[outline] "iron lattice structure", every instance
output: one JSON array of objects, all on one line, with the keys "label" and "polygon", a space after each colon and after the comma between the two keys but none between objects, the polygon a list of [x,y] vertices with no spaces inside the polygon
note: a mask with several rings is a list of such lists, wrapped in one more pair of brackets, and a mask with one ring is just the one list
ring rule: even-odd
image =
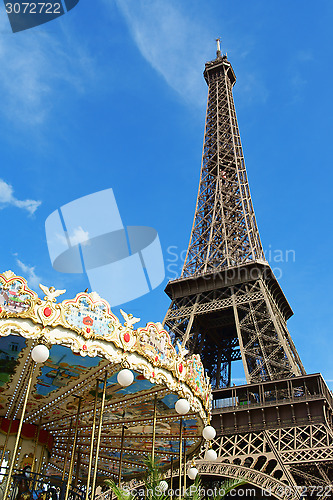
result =
[{"label": "iron lattice structure", "polygon": [[[277,498],[299,498],[307,494],[311,496],[326,496],[330,494],[333,475],[333,404],[331,394],[321,377],[307,375],[287,328],[287,321],[293,313],[264,255],[256,222],[245,166],[232,92],[236,79],[233,69],[226,56],[221,55],[218,42],[217,58],[205,65],[204,77],[208,85],[208,97],[201,174],[195,213],[188,250],[180,278],[170,281],[166,287],[171,303],[164,320],[165,327],[191,352],[199,352],[215,389],[214,400],[224,400],[222,407],[215,402],[213,421],[217,434],[214,446],[219,455],[216,463],[199,462],[200,471],[208,476],[242,477],[255,486],[268,490]],[[247,383],[240,393],[230,387],[232,361],[242,360]]]},{"label": "iron lattice structure", "polygon": [[215,60],[206,64],[204,76],[208,85],[208,99],[201,174],[194,220],[188,249],[181,277],[168,283],[166,290],[172,301],[164,321],[165,326],[193,352],[200,353],[215,388],[230,385],[232,361],[242,359],[248,383],[305,374],[303,366],[287,329],[286,323],[292,311],[264,256],[253,208],[242,149],[232,92],[236,77],[229,61],[219,54]]}]

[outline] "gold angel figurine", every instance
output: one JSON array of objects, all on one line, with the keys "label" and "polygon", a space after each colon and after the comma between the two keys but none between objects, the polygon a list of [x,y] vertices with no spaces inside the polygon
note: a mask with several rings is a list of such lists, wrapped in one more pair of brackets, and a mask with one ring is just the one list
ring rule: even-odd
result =
[{"label": "gold angel figurine", "polygon": [[56,297],[65,293],[67,291],[65,290],[57,290],[52,286],[48,288],[45,286],[41,284],[38,285],[45,294],[44,300],[50,301],[52,302],[56,302]]}]

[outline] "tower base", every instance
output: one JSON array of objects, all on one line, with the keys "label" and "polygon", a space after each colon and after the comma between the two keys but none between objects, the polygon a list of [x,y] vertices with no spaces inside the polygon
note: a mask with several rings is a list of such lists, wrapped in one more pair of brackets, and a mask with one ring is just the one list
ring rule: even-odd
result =
[{"label": "tower base", "polygon": [[198,463],[200,474],[209,476],[242,477],[249,483],[278,498],[323,497],[331,495],[333,475],[333,398],[321,375],[315,374],[287,379],[215,390],[214,394],[212,423],[218,432],[212,446],[218,452],[218,461],[209,463],[202,460]]}]

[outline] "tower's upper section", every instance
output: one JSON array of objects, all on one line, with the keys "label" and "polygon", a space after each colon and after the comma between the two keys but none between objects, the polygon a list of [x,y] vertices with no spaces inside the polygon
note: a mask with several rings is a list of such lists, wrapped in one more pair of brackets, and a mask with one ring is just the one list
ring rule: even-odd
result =
[{"label": "tower's upper section", "polygon": [[217,77],[215,75],[222,73],[226,75],[230,81],[232,87],[236,81],[236,77],[230,62],[228,60],[226,55],[222,55],[218,49],[216,59],[206,63],[204,73],[204,77],[209,87],[209,85],[211,80]]},{"label": "tower's upper section", "polygon": [[226,56],[221,54],[218,40],[217,55],[215,60],[205,63],[204,77],[208,85],[208,97],[201,174],[196,208],[189,246],[182,273],[183,277],[214,272],[231,267],[264,259],[264,255],[254,214],[240,138],[232,91],[236,78],[231,65]]}]

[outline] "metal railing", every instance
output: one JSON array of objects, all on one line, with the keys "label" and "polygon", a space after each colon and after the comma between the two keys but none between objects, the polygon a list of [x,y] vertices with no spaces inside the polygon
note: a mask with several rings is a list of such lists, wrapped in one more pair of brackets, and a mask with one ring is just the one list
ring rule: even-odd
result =
[{"label": "metal railing", "polygon": [[219,399],[214,400],[212,410],[213,413],[217,412],[222,409],[225,411],[230,411],[241,410],[259,407],[274,406],[279,404],[294,403],[305,401],[315,400],[322,399],[325,395],[319,393],[311,395],[309,394],[297,396],[281,398],[273,398],[270,400],[265,400],[264,402],[256,401],[246,401],[238,402],[236,399],[236,406],[235,404],[235,400],[231,398]]}]

